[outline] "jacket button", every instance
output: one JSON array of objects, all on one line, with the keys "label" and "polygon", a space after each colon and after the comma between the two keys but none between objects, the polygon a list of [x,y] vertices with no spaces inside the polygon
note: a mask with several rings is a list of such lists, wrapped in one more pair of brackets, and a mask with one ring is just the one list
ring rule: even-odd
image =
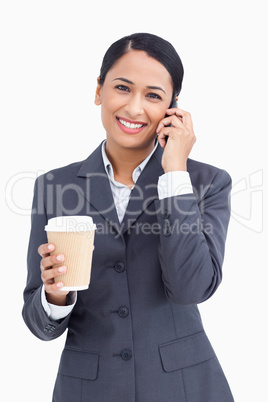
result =
[{"label": "jacket button", "polygon": [[170,225],[170,221],[169,219],[165,219],[163,230],[164,237],[165,236],[170,236],[171,234]]},{"label": "jacket button", "polygon": [[56,326],[52,324],[47,324],[44,329],[44,331],[51,333],[56,329]]},{"label": "jacket button", "polygon": [[129,315],[129,311],[127,307],[123,306],[124,307],[120,307],[118,311],[118,315],[122,318],[124,318],[128,316]]},{"label": "jacket button", "polygon": [[165,223],[165,226],[163,228],[163,232],[164,236],[170,236],[171,234],[170,225],[166,225]]},{"label": "jacket button", "polygon": [[169,218],[170,217],[170,213],[167,209],[163,211],[165,212],[162,213],[162,218],[165,219]]},{"label": "jacket button", "polygon": [[122,351],[121,354],[121,358],[126,361],[131,359],[132,358],[132,354],[131,350],[127,349],[126,349]]},{"label": "jacket button", "polygon": [[171,235],[171,232],[169,228],[165,227],[164,226],[163,231],[164,236],[165,236],[167,237]]},{"label": "jacket button", "polygon": [[125,270],[125,266],[123,262],[119,261],[120,262],[116,262],[114,266],[115,271],[118,273],[120,273],[124,271]]}]

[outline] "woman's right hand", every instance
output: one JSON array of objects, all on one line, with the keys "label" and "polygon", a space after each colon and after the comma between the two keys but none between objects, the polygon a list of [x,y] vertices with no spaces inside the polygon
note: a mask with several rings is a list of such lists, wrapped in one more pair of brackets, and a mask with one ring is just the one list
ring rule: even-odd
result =
[{"label": "woman's right hand", "polygon": [[54,278],[66,272],[66,266],[54,267],[53,269],[53,265],[61,263],[64,261],[64,257],[62,254],[50,255],[50,252],[54,251],[55,247],[52,243],[47,243],[39,246],[38,251],[42,258],[40,265],[41,273],[41,278],[43,282],[45,289],[47,301],[52,304],[62,306],[66,305],[66,297],[69,291],[63,291],[59,289],[63,286],[63,282],[57,282],[56,284]]}]

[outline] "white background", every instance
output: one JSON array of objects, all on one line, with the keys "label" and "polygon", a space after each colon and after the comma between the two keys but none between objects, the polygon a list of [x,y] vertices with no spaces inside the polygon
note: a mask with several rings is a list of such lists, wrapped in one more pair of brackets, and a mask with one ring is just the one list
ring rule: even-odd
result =
[{"label": "white background", "polygon": [[265,182],[267,174],[266,152],[267,148],[267,70],[267,10],[265,1],[207,0],[197,1],[98,1],[17,1],[7,0],[1,2],[0,16],[1,58],[1,187],[3,191],[1,211],[2,256],[1,261],[1,350],[2,381],[0,399],[6,401],[22,400],[44,402],[50,401],[65,335],[52,342],[43,342],[34,337],[26,327],[21,317],[22,294],[26,279],[26,256],[30,224],[29,209],[31,205],[34,178],[44,171],[86,158],[105,137],[100,120],[100,109],[94,105],[94,91],[103,55],[110,44],[124,35],[141,31],[155,33],[170,41],[181,56],[185,70],[185,77],[179,101],[180,107],[191,112],[197,139],[191,157],[226,169],[233,178],[232,212],[224,266],[224,280],[218,291],[211,299],[200,306],[206,331],[215,349],[233,391],[236,402],[268,402],[267,380],[268,342],[267,323],[267,227],[264,223]]}]

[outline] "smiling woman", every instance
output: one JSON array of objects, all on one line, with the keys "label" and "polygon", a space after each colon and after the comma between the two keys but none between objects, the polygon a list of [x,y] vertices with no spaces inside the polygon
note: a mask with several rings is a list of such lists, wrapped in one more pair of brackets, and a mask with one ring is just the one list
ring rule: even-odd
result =
[{"label": "smiling woman", "polygon": [[[109,159],[115,168],[116,173],[120,176],[128,174],[129,181],[130,180],[138,158],[141,162],[153,150],[155,143],[155,133],[160,120],[164,118],[166,111],[171,103],[173,92],[172,80],[169,73],[163,65],[143,51],[133,50],[123,55],[111,68],[107,73],[102,86],[99,78],[96,92],[95,103],[102,106],[102,122],[105,129],[107,138],[106,145],[106,152]],[[121,152],[120,167],[118,163],[118,156]]]},{"label": "smiling woman", "polygon": [[[170,43],[154,35],[143,33],[125,37],[112,44],[104,56],[95,94],[95,104],[101,107],[101,116],[106,138],[86,160],[57,169],[39,177],[36,181],[28,255],[28,277],[24,295],[23,317],[30,330],[40,339],[51,340],[61,335],[68,329],[66,343],[61,359],[53,396],[53,402],[232,402],[233,398],[225,376],[204,330],[197,305],[213,295],[221,282],[225,243],[230,214],[229,201],[231,178],[224,170],[190,159],[189,155],[196,140],[191,115],[177,106],[183,75],[182,63],[176,51]],[[64,280],[56,283],[55,278],[68,271],[62,254],[55,244],[48,243],[44,228],[49,218],[73,214],[74,209],[78,215],[90,215],[96,225],[90,287],[82,291],[69,291],[64,288]]]}]

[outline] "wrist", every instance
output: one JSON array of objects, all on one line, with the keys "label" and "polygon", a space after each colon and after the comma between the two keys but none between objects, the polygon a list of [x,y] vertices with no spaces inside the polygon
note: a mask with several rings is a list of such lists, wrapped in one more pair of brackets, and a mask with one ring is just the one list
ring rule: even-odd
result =
[{"label": "wrist", "polygon": [[61,306],[66,306],[67,304],[66,302],[67,296],[66,294],[60,295],[54,295],[50,293],[45,293],[47,302],[54,305]]},{"label": "wrist", "polygon": [[168,166],[164,168],[165,173],[167,173],[173,171],[187,171],[187,168],[186,163],[183,163],[179,164]]}]

